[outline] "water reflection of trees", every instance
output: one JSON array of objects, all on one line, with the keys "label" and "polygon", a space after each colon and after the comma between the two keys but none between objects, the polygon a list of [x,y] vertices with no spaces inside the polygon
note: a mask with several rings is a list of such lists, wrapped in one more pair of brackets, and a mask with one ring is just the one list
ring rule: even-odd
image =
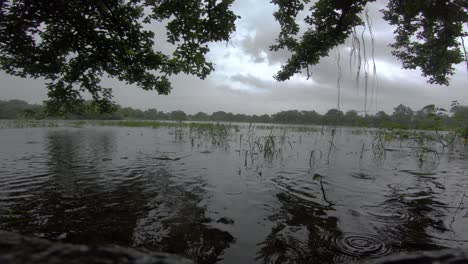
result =
[{"label": "water reflection of trees", "polygon": [[436,200],[436,194],[424,181],[431,181],[422,179],[416,186],[402,190],[393,189],[389,195],[389,199],[381,205],[382,210],[387,210],[387,214],[391,217],[393,212],[394,219],[388,219],[384,227],[379,231],[384,235],[394,241],[394,251],[405,251],[430,250],[442,248],[434,239],[432,234],[437,233],[441,233],[449,231],[442,220],[445,215],[444,209],[447,205]]},{"label": "water reflection of trees", "polygon": [[[375,206],[363,207],[367,214],[358,214],[366,227],[372,227],[379,235],[352,233],[344,233],[337,227],[338,219],[329,214],[335,209],[309,201],[303,200],[284,192],[277,194],[277,198],[281,205],[279,212],[271,217],[272,221],[276,223],[265,240],[259,244],[260,248],[257,254],[257,260],[266,263],[294,263],[337,262],[389,254],[392,251],[409,251],[438,249],[442,247],[435,237],[438,233],[449,232],[443,221],[445,205],[437,200],[437,192],[432,188],[438,184],[430,184],[431,179],[421,179],[410,188],[404,189],[392,188],[387,200],[383,203]],[[374,242],[379,244],[370,245]]]},{"label": "water reflection of trees", "polygon": [[264,241],[259,244],[260,248],[257,254],[257,259],[265,263],[304,263],[331,262],[334,258],[334,253],[330,248],[330,238],[340,236],[341,232],[337,227],[338,220],[336,217],[328,215],[328,211],[335,210],[331,207],[327,207],[310,201],[304,201],[286,193],[280,193],[276,195],[281,205],[280,211],[276,214],[271,216],[271,220],[276,222],[270,233]]},{"label": "water reflection of trees", "polygon": [[193,260],[197,263],[214,263],[220,260],[224,251],[235,239],[230,233],[210,226],[213,220],[206,216],[206,207],[200,204],[207,198],[204,189],[205,182],[201,179],[197,179],[196,182],[188,183],[178,182],[172,179],[166,169],[162,168],[155,173],[157,183],[161,187],[158,195],[154,196],[148,203],[148,206],[152,208],[145,217],[140,220],[140,225],[135,231],[135,242],[137,246],[144,247],[152,250],[180,254],[185,256]]},{"label": "water reflection of trees", "polygon": [[[62,131],[50,132],[47,139],[48,160],[43,161],[48,168],[49,177],[46,183],[32,191],[33,198],[19,200],[12,206],[16,209],[8,216],[1,218],[2,222],[0,226],[4,229],[73,243],[96,244],[116,244],[141,247],[184,255],[200,263],[213,263],[219,260],[224,251],[235,240],[229,233],[209,226],[211,221],[206,216],[206,207],[198,205],[204,198],[204,188],[190,188],[194,184],[179,182],[172,179],[173,175],[163,168],[165,163],[155,164],[154,158],[142,156],[135,162],[118,160],[113,163],[112,159],[117,143],[114,132],[110,130],[104,131]],[[150,218],[150,224],[163,226],[162,229],[141,228],[138,223],[145,222],[153,212],[160,215],[170,212],[166,217]]]},{"label": "water reflection of trees", "polygon": [[[50,169],[52,174],[51,183],[55,188],[43,194],[43,202],[37,214],[46,216],[47,220],[40,230],[48,237],[54,238],[58,235],[65,234],[65,240],[70,242],[98,244],[103,243],[115,243],[125,245],[131,244],[131,236],[138,217],[146,198],[142,193],[143,187],[140,182],[133,182],[131,188],[125,180],[113,188],[108,185],[113,175],[105,171],[110,168],[105,158],[112,156],[112,147],[116,145],[115,134],[111,131],[95,131],[84,134],[80,131],[76,132],[65,132],[61,134],[49,136]],[[70,193],[68,186],[73,186],[74,192]]]},{"label": "water reflection of trees", "polygon": [[15,205],[19,221],[9,221],[3,222],[7,229],[41,236],[51,239],[60,239],[68,242],[93,244],[104,243],[116,243],[126,245],[131,244],[133,229],[146,199],[143,194],[141,183],[136,182],[129,188],[125,181],[114,189],[110,189],[105,186],[108,176],[104,171],[106,166],[103,162],[104,157],[111,156],[112,146],[116,145],[114,134],[109,131],[102,131],[90,133],[85,133],[81,131],[56,131],[48,133],[47,140],[48,160],[43,162],[48,165],[49,175],[48,181],[39,188],[33,191],[33,199],[21,200]]}]

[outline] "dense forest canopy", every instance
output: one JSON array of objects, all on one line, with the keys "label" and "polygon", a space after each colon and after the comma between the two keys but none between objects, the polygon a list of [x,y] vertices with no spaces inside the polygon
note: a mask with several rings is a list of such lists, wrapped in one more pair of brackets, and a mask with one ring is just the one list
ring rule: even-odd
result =
[{"label": "dense forest canopy", "polygon": [[[57,113],[73,112],[84,103],[83,93],[90,93],[94,103],[102,113],[116,109],[112,99],[112,88],[101,86],[101,79],[105,77],[115,78],[128,84],[135,84],[145,90],[154,90],[161,94],[168,94],[171,89],[170,76],[179,73],[194,75],[203,79],[214,70],[214,65],[205,58],[209,50],[209,43],[228,41],[235,30],[236,20],[240,18],[232,10],[233,0],[99,0],[95,1],[43,0],[0,0],[0,68],[9,74],[22,77],[43,78],[47,81],[49,111]],[[382,17],[396,28],[393,54],[401,61],[404,68],[413,69],[419,68],[430,83],[448,85],[450,76],[454,74],[454,66],[467,59],[462,42],[467,33],[463,26],[468,22],[468,2],[464,0],[417,0],[413,1],[389,0]],[[365,8],[372,0],[343,1],[339,0],[272,0],[278,9],[273,15],[282,27],[276,42],[270,47],[274,52],[285,48],[291,55],[274,78],[282,82],[306,69],[309,75],[309,66],[315,65],[335,47],[344,43],[348,37],[355,37],[355,27],[365,25]],[[161,33],[165,33],[168,42],[174,46],[173,53],[159,51]],[[157,24],[165,26],[166,32],[155,32],[147,29],[146,24]],[[307,13],[304,21],[299,21],[298,14],[303,11]]]},{"label": "dense forest canopy", "polygon": [[[381,110],[374,115],[362,116],[358,111],[352,110],[345,112],[332,108],[322,115],[314,110],[306,111],[292,110],[282,111],[271,115],[265,114],[259,115],[236,114],[223,111],[217,111],[210,114],[202,112],[194,114],[188,114],[180,110],[166,112],[153,109],[142,110],[116,105],[116,111],[109,113],[100,113],[96,107],[90,101],[86,101],[84,105],[89,106],[75,113],[67,113],[64,117],[70,119],[130,120],[160,120],[185,121],[242,122],[292,124],[335,125],[400,128],[431,129],[448,129],[465,128],[468,123],[468,106],[463,106],[454,101],[449,111],[429,105],[415,112],[407,106],[399,104],[390,115]],[[48,114],[44,106],[31,104],[21,100],[0,101],[0,119],[55,119],[56,117]]]}]

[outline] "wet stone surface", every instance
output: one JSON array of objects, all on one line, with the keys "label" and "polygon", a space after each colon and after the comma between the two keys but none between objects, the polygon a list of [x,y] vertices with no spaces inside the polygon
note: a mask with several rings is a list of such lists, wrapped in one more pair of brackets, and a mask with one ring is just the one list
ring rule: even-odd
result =
[{"label": "wet stone surface", "polygon": [[164,253],[146,252],[139,251],[132,249],[115,246],[97,246],[91,247],[83,245],[75,245],[57,242],[51,242],[43,239],[39,239],[20,235],[15,233],[0,231],[0,263],[5,264],[29,264],[33,263],[38,264],[80,263],[93,264],[118,263],[123,264],[191,264],[191,261],[178,256]]}]

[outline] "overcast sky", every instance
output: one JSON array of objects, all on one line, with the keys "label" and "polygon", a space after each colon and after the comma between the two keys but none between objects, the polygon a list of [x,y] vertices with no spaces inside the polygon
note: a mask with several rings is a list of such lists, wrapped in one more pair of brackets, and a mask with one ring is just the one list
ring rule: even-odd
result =
[{"label": "overcast sky", "polygon": [[[237,23],[237,31],[233,34],[230,44],[220,43],[211,45],[210,60],[215,63],[215,72],[208,78],[203,81],[191,76],[181,75],[172,77],[173,90],[169,96],[159,95],[155,92],[141,90],[135,86],[129,86],[112,79],[104,79],[103,86],[114,88],[114,100],[119,104],[143,109],[154,108],[164,111],[170,111],[179,109],[193,114],[200,111],[209,112],[221,110],[228,112],[252,114],[271,114],[279,111],[292,109],[305,110],[315,110],[322,113],[329,109],[337,107],[338,53],[340,57],[342,74],[341,81],[341,110],[346,111],[352,109],[362,111],[364,107],[364,79],[361,78],[359,87],[356,87],[355,79],[357,66],[350,67],[350,41],[333,52],[318,65],[312,68],[313,75],[309,80],[304,76],[298,75],[285,82],[278,83],[272,77],[287,58],[287,52],[272,53],[268,48],[273,43],[279,31],[279,26],[272,15],[276,7],[267,0],[237,0],[234,6],[235,12],[242,17]],[[468,75],[465,64],[457,65],[456,74],[452,77],[450,86],[429,85],[418,70],[403,70],[399,61],[391,55],[388,45],[393,39],[393,29],[383,20],[379,10],[384,7],[381,0],[369,6],[375,38],[375,59],[377,74],[373,86],[372,63],[370,59],[369,93],[367,103],[369,111],[383,110],[391,113],[397,104],[405,104],[416,110],[434,102],[438,106],[448,107],[453,100],[457,100],[462,104],[468,105]],[[0,99],[21,99],[30,102],[39,103],[46,99],[44,80],[23,79],[6,75],[0,71]],[[371,48],[370,39],[366,38],[367,54],[370,58]],[[161,26],[155,26],[153,30],[158,30]],[[358,29],[359,34],[363,29]]]}]

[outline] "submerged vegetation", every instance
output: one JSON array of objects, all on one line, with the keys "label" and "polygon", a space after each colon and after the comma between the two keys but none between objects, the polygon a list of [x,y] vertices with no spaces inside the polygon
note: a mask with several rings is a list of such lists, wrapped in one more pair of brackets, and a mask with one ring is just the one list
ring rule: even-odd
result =
[{"label": "submerged vegetation", "polygon": [[[38,234],[46,238],[76,243],[110,243],[180,254],[201,264],[222,262],[223,258],[231,262],[256,263],[253,259],[283,259],[280,263],[314,263],[318,262],[337,263],[386,255],[394,252],[466,245],[467,239],[464,229],[465,168],[468,151],[465,130],[407,130],[399,129],[300,125],[208,123],[188,121],[122,120],[4,120],[0,123],[44,124],[52,123],[66,128],[19,130],[0,129],[2,143],[26,147],[15,149],[13,156],[8,145],[0,155],[5,155],[0,202],[7,201],[0,212],[0,229]],[[26,161],[29,166],[19,167],[17,161]],[[383,250],[375,251],[374,244]]]},{"label": "submerged vegetation", "polygon": [[[154,110],[143,111],[127,108],[115,113],[116,120],[101,120],[90,112],[66,117],[71,120],[56,120],[46,115],[34,120],[33,110],[43,114],[41,107],[15,100],[0,103],[1,118],[17,118],[0,122],[0,127],[48,127],[52,129],[1,129],[4,161],[0,202],[6,202],[0,211],[0,229],[38,234],[49,239],[78,243],[110,243],[180,254],[201,264],[221,262],[223,258],[233,262],[252,263],[260,257],[267,263],[272,259],[283,259],[279,263],[314,263],[318,262],[339,263],[386,255],[393,252],[466,246],[468,237],[464,231],[466,186],[465,176],[468,147],[467,107],[454,103],[450,111],[430,105],[416,112],[400,104],[391,115],[360,116],[355,112],[328,111],[324,116],[312,111],[287,111],[264,117],[265,123],[234,123],[236,115],[222,112],[188,115],[181,111],[166,113]],[[238,121],[256,120],[252,115]],[[25,162],[29,166],[18,166],[18,162]],[[427,130],[405,129],[422,127]],[[379,128],[364,128],[374,125]]]}]

